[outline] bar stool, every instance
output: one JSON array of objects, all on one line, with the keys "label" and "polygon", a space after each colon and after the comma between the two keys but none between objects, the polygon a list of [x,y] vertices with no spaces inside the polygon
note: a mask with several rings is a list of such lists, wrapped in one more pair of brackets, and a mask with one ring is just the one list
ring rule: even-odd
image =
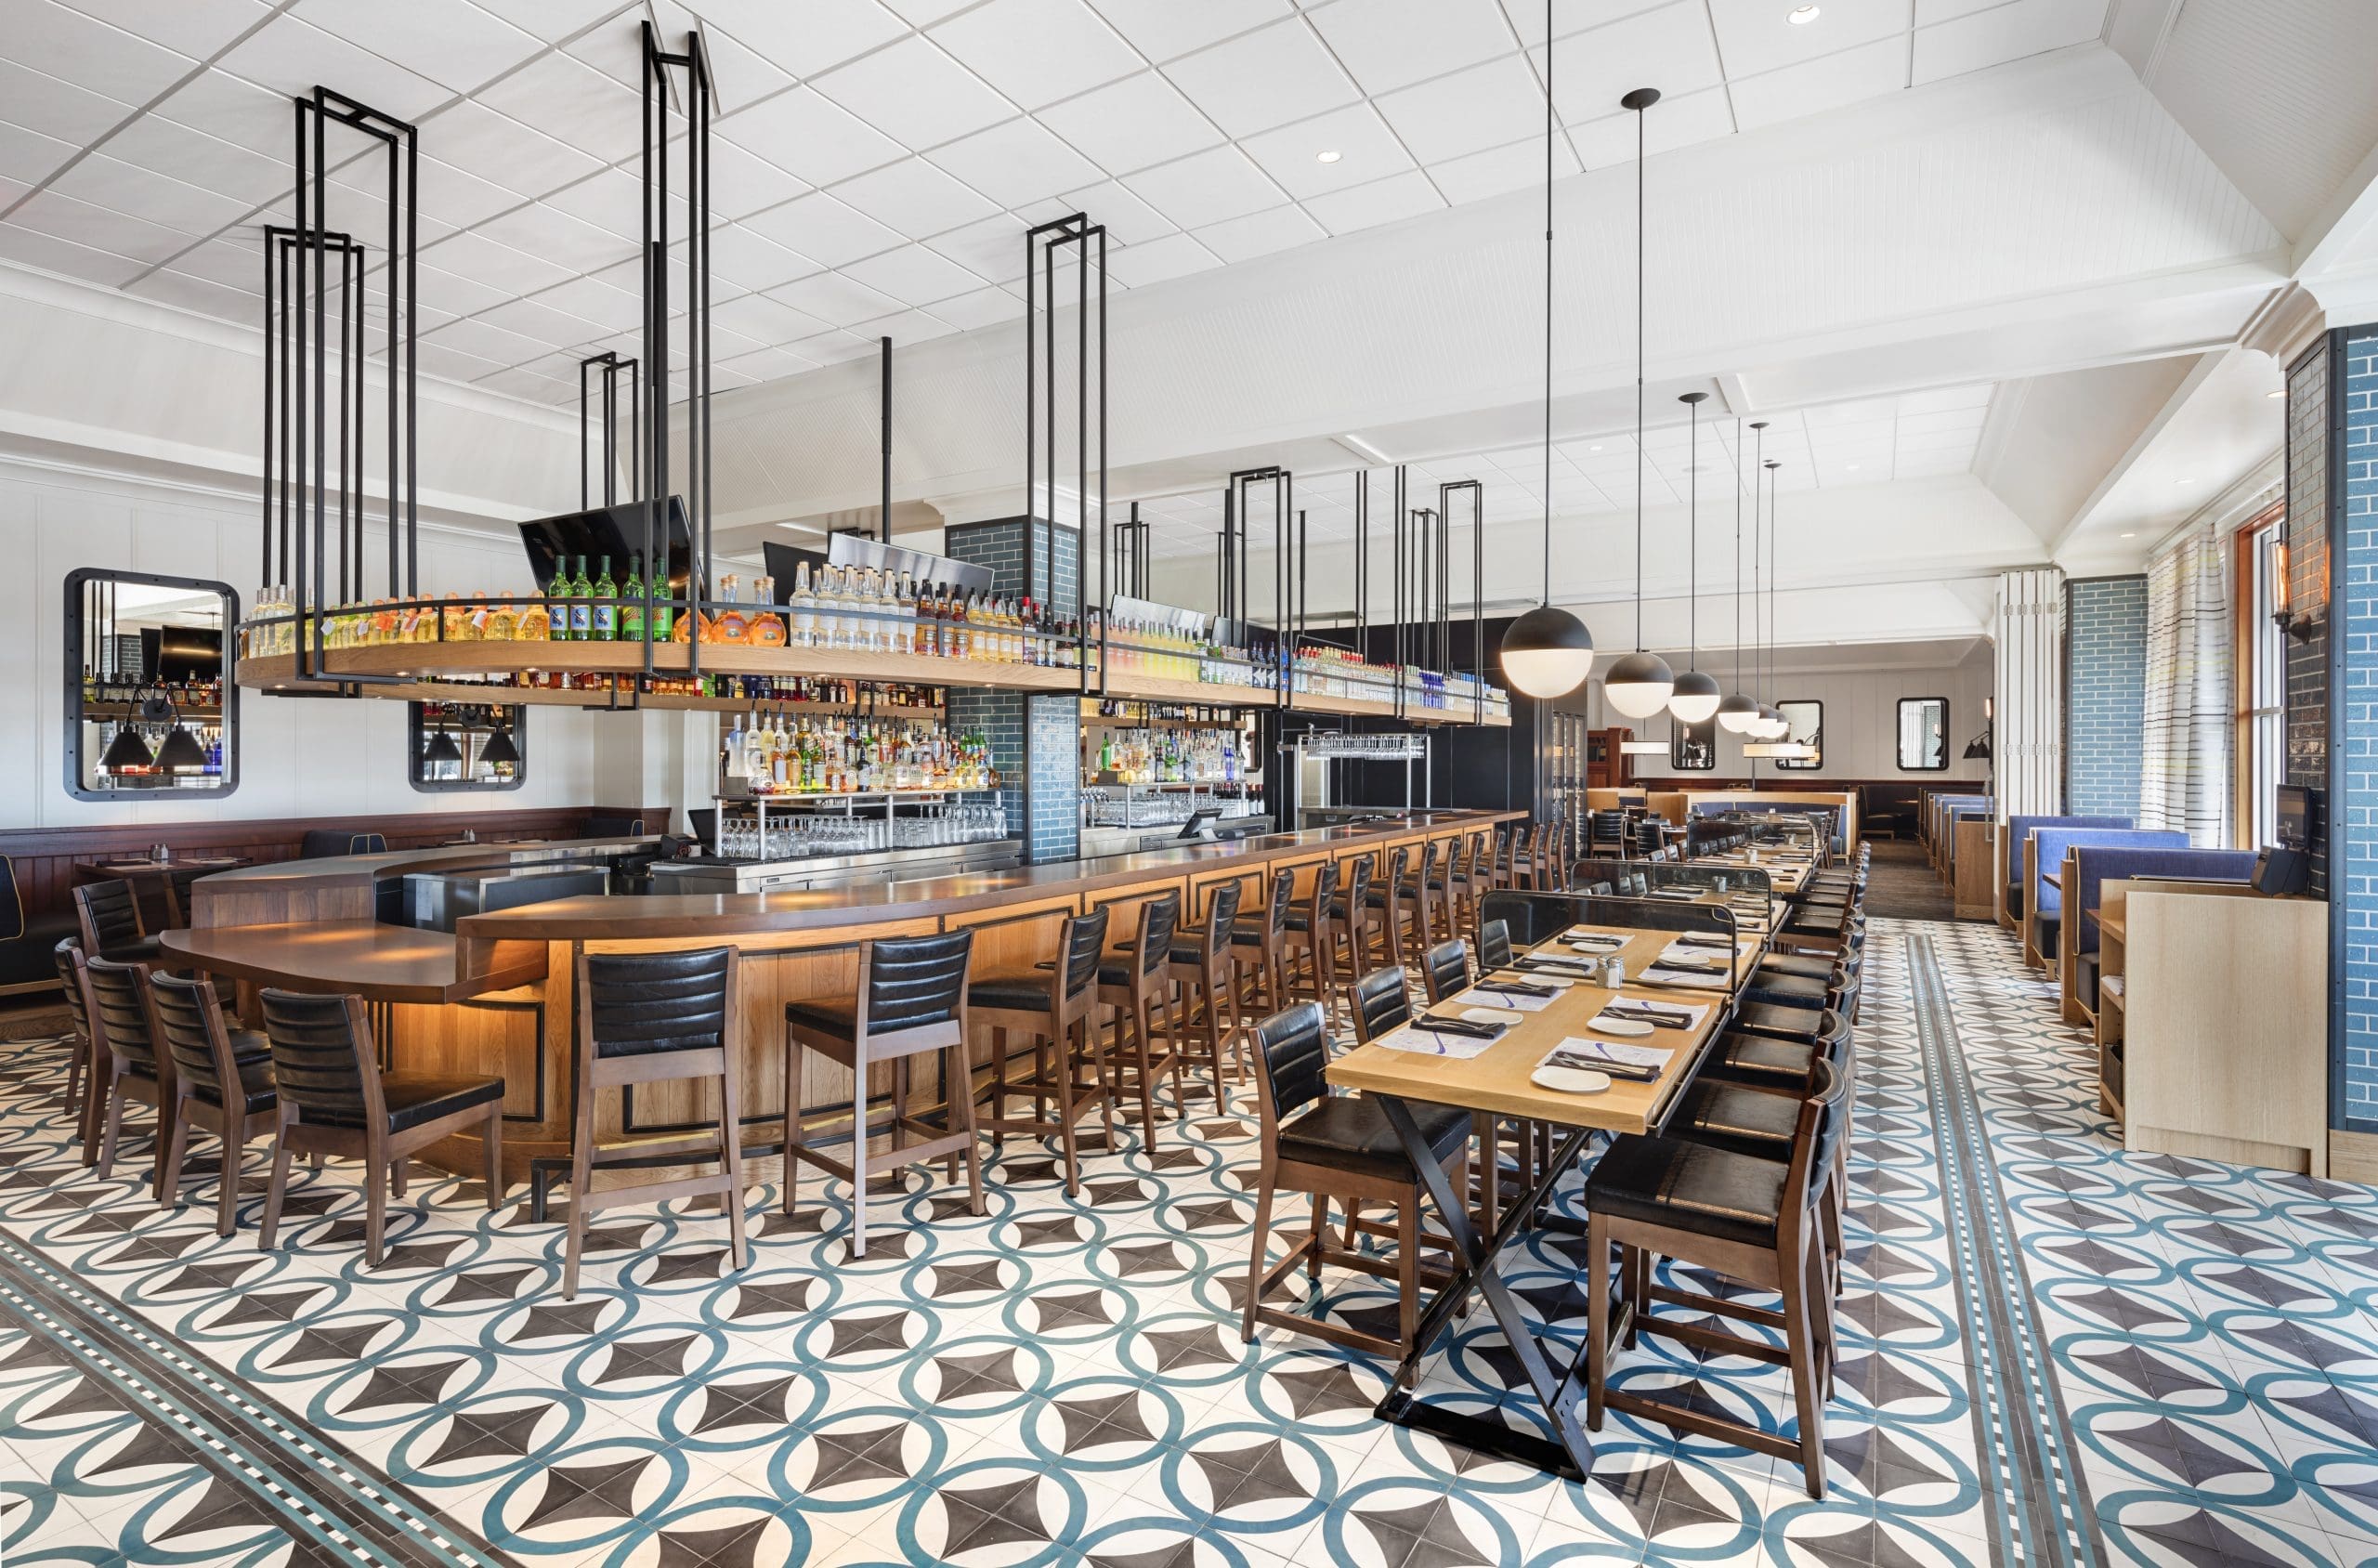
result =
[{"label": "bar stool", "polygon": [[[1379,944],[1378,960],[1409,966],[1425,942],[1409,940],[1418,922],[1414,911],[1409,846],[1398,845],[1390,853],[1387,875],[1366,891],[1365,906],[1377,915],[1376,934]],[[1366,948],[1361,952],[1355,967],[1358,972],[1375,957]]]},{"label": "bar stool", "polygon": [[[868,1185],[870,1169],[892,1169],[963,1154],[972,1215],[985,1212],[980,1152],[968,1049],[968,980],[974,933],[970,929],[938,935],[862,942],[857,988],[852,993],[787,1002],[785,1046],[787,1097],[783,1214],[794,1214],[799,1166],[804,1160],[848,1182],[852,1189],[851,1256],[866,1256]],[[817,1051],[843,1065],[852,1074],[852,1152],[847,1165],[819,1154],[808,1142],[801,1115],[804,1048]],[[927,1052],[937,1054],[946,1088],[942,1128],[908,1114],[912,1061]],[[890,1063],[893,1080],[889,1105],[880,1113],[869,1110],[870,1066]],[[878,1125],[890,1130],[889,1156],[870,1166],[867,1142]],[[902,1143],[903,1133],[922,1134],[921,1142]]]},{"label": "bar stool", "polygon": [[[1127,1088],[1125,1073],[1133,1074],[1147,1154],[1156,1151],[1155,1097],[1159,1081],[1170,1077],[1175,1088],[1177,1118],[1186,1118],[1180,1094],[1181,1058],[1169,1035],[1165,1050],[1156,1046],[1154,1016],[1161,1007],[1169,1022],[1175,987],[1170,976],[1170,954],[1180,905],[1180,894],[1169,891],[1144,902],[1136,937],[1099,965],[1098,1003],[1115,1013],[1115,1034],[1112,1045],[1102,1052],[1102,1066],[1118,1101]],[[1124,1042],[1127,1026],[1133,1045],[1127,1056]]]},{"label": "bar stool", "polygon": [[[578,1002],[576,1099],[563,1289],[564,1300],[575,1298],[587,1221],[598,1210],[629,1203],[717,1195],[725,1208],[731,1267],[740,1270],[750,1261],[744,1225],[739,1063],[744,1039],[738,986],[738,955],[731,948],[632,954],[588,954],[581,947],[573,965]],[[683,1135],[626,1135],[615,1143],[600,1143],[596,1135],[596,1099],[601,1091],[644,1083],[713,1080],[718,1084],[720,1114],[716,1128]],[[661,1161],[680,1165],[717,1161],[719,1170],[596,1191],[592,1179],[597,1169]]]},{"label": "bar stool", "polygon": [[[1330,1093],[1322,1072],[1330,1052],[1321,1007],[1308,1000],[1268,1017],[1256,1026],[1261,1156],[1242,1326],[1242,1339],[1253,1343],[1259,1321],[1378,1354],[1406,1356],[1417,1334],[1420,1283],[1443,1284],[1448,1271],[1421,1261],[1422,1181],[1379,1106],[1364,1097]],[[1399,1336],[1392,1339],[1271,1305],[1264,1300],[1300,1261],[1315,1283],[1325,1262],[1397,1283]],[[1424,1141],[1459,1190],[1466,1187],[1470,1117],[1448,1107],[1413,1104],[1410,1111]],[[1312,1196],[1312,1224],[1279,1261],[1265,1267],[1274,1199],[1283,1191]],[[1355,1233],[1394,1240],[1393,1263],[1337,1243],[1328,1232],[1328,1205],[1334,1199],[1347,1206],[1349,1242]],[[1358,1218],[1360,1206],[1394,1205],[1394,1225]],[[1401,971],[1378,973],[1401,990]]]},{"label": "bar stool", "polygon": [[1365,854],[1353,859],[1351,869],[1341,879],[1344,891],[1330,901],[1325,936],[1329,951],[1333,983],[1341,946],[1344,949],[1344,973],[1357,975],[1368,965],[1377,925],[1373,889],[1376,863],[1373,856]]},{"label": "bar stool", "polygon": [[274,1131],[279,1120],[268,1041],[260,1031],[228,1029],[211,981],[160,973],[150,977],[146,987],[152,1039],[162,1043],[173,1063],[171,1104],[161,1107],[160,1124],[167,1130],[163,1157],[163,1190],[169,1200],[177,1194],[184,1173],[187,1132],[193,1127],[216,1134],[221,1147],[216,1226],[218,1235],[230,1235],[235,1229],[240,1173],[247,1143],[255,1136]]},{"label": "bar stool", "polygon": [[1440,862],[1441,843],[1431,839],[1422,843],[1419,860],[1412,875],[1399,886],[1414,938],[1408,949],[1416,963],[1426,947],[1438,939],[1440,930],[1450,936],[1450,917],[1445,908],[1446,887],[1444,870]]},{"label": "bar stool", "polygon": [[1280,967],[1284,1008],[1287,993],[1301,986],[1310,997],[1326,1007],[1330,1006],[1334,984],[1337,910],[1340,872],[1336,862],[1326,862],[1317,867],[1305,910],[1290,910],[1284,918]]},{"label": "bar stool", "polygon": [[[1096,982],[1112,911],[1103,905],[1083,915],[1066,916],[1059,935],[1057,963],[1026,968],[995,970],[972,975],[967,989],[970,1031],[990,1031],[993,1078],[986,1090],[993,1115],[977,1122],[1000,1148],[1011,1131],[1039,1139],[1053,1131],[1061,1142],[1068,1196],[1079,1196],[1079,1168],[1076,1128],[1082,1116],[1094,1108],[1103,1112],[1109,1148],[1115,1147],[1114,1095],[1101,1069],[1093,1044]],[[1008,1030],[1028,1031],[1033,1040],[1034,1075],[1024,1080],[1011,1079]],[[1008,1116],[1008,1101],[1015,1095],[1029,1099],[1034,1115],[1026,1119]],[[1045,1105],[1055,1106],[1053,1122],[1041,1114]]]},{"label": "bar stool", "polygon": [[72,890],[85,958],[157,966],[166,956],[155,936],[145,934],[132,885],[124,880],[111,878],[82,884]]},{"label": "bar stool", "polygon": [[[1169,979],[1178,988],[1181,1007],[1180,1032],[1175,1044],[1186,1070],[1203,1065],[1211,1069],[1217,1112],[1228,1115],[1228,1091],[1223,1080],[1226,1053],[1233,1081],[1245,1081],[1245,1064],[1239,1049],[1245,1021],[1238,1008],[1231,944],[1243,889],[1238,882],[1231,882],[1215,888],[1210,895],[1204,927],[1177,930],[1169,959]],[[1228,1013],[1227,1030],[1222,1023],[1225,1008]]]},{"label": "bar stool", "polygon": [[1270,895],[1259,915],[1239,917],[1233,924],[1230,946],[1231,983],[1242,1009],[1250,1004],[1267,1013],[1287,1007],[1289,1000],[1284,985],[1281,958],[1293,899],[1295,870],[1285,867],[1274,872]]},{"label": "bar stool", "polygon": [[91,1130],[93,1108],[98,1102],[99,1066],[93,1041],[87,985],[81,945],[75,938],[66,936],[54,945],[53,956],[72,1029],[64,1108],[73,1119],[75,1140],[84,1145],[83,1163],[88,1167],[96,1157],[96,1142]]},{"label": "bar stool", "polygon": [[1456,850],[1449,862],[1446,882],[1452,930],[1447,934],[1476,936],[1488,870],[1486,863],[1488,835],[1481,832],[1463,835],[1456,841]]},{"label": "bar stool", "polygon": [[1517,891],[1538,891],[1536,875],[1537,868],[1536,842],[1539,830],[1535,822],[1517,824],[1512,832],[1508,887]]},{"label": "bar stool", "polygon": [[503,1078],[486,1077],[381,1071],[362,998],[351,995],[320,995],[265,988],[259,994],[277,1103],[275,1144],[258,1239],[260,1250],[273,1250],[294,1156],[356,1157],[364,1162],[366,1264],[376,1268],[384,1257],[386,1198],[405,1161],[419,1149],[477,1128],[483,1141],[488,1209],[498,1209],[503,1187],[501,1160]]},{"label": "bar stool", "polygon": [[150,1031],[149,1011],[141,989],[148,973],[139,963],[101,958],[86,960],[83,969],[87,981],[88,1016],[99,1074],[92,1085],[100,1128],[96,1174],[102,1182],[111,1176],[125,1106],[143,1104],[158,1111],[156,1132],[152,1141],[150,1194],[162,1204],[166,1097],[171,1089],[171,1072],[161,1061]]},{"label": "bar stool", "polygon": [[[1823,1406],[1835,1339],[1821,1222],[1848,1127],[1851,1080],[1824,1067],[1797,1111],[1790,1160],[1784,1164],[1676,1138],[1621,1134],[1593,1167],[1584,1189],[1589,1227],[1584,1264],[1588,1294],[1587,1427],[1599,1431],[1607,1408],[1798,1462],[1810,1497],[1825,1496]],[[1797,1411],[1797,1438],[1786,1438],[1699,1408],[1690,1410],[1607,1385],[1613,1244],[1622,1250],[1617,1269],[1634,1309],[1628,1333],[1662,1333],[1705,1355],[1738,1355],[1787,1367]],[[1781,1311],[1650,1284],[1649,1258],[1654,1254],[1694,1264],[1781,1297]],[[1784,1347],[1653,1314],[1647,1309],[1655,1300],[1783,1332]]]}]

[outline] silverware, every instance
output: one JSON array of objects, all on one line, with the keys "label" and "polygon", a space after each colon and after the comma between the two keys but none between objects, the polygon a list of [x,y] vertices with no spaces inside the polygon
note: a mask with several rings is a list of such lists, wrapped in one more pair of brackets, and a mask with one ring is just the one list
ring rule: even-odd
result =
[{"label": "silverware", "polygon": [[1690,1028],[1692,1021],[1690,1014],[1637,1003],[1630,1005],[1614,1004],[1605,1008],[1605,1012],[1619,1017],[1639,1019],[1663,1026],[1677,1028]]},{"label": "silverware", "polygon": [[1444,1018],[1424,1013],[1416,1020],[1418,1026],[1430,1031],[1448,1034],[1468,1038],[1492,1040],[1499,1038],[1509,1026],[1503,1024],[1485,1025],[1468,1020]]}]

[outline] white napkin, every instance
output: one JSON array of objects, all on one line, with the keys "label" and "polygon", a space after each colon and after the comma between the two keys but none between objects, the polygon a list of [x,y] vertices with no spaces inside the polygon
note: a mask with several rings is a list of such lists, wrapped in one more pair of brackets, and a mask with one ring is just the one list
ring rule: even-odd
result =
[{"label": "white napkin", "polygon": [[1713,972],[1666,968],[1655,962],[1645,969],[1638,978],[1663,985],[1720,989],[1726,986],[1730,977],[1725,970]]},{"label": "white napkin", "polygon": [[[1566,1037],[1549,1056],[1563,1056],[1561,1065],[1582,1065],[1589,1068],[1602,1063],[1625,1066],[1663,1070],[1674,1056],[1673,1050],[1666,1047],[1627,1044],[1578,1037]],[[1578,1055],[1590,1059],[1581,1063],[1574,1060]]]},{"label": "white napkin", "polygon": [[[1710,1010],[1708,1006],[1678,1003],[1665,999],[1655,1001],[1622,997],[1608,1003],[1597,1016],[1637,1022],[1651,1022],[1644,1014],[1645,1008],[1663,1013],[1680,1013],[1688,1016],[1689,1021],[1681,1026],[1687,1032],[1697,1029]],[[1665,1028],[1676,1026],[1663,1024],[1657,1026]]]},{"label": "white napkin", "polygon": [[1470,1059],[1480,1055],[1497,1041],[1448,1033],[1443,1033],[1415,1025],[1400,1028],[1372,1042],[1389,1049],[1456,1059]]}]

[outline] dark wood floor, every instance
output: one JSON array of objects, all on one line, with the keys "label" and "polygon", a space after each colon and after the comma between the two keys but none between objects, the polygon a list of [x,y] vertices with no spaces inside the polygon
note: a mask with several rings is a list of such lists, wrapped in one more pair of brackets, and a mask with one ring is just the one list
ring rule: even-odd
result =
[{"label": "dark wood floor", "polygon": [[1927,862],[1922,846],[1911,841],[1874,840],[1867,905],[1869,916],[1916,921],[1948,921],[1953,919],[1953,905],[1949,890]]}]

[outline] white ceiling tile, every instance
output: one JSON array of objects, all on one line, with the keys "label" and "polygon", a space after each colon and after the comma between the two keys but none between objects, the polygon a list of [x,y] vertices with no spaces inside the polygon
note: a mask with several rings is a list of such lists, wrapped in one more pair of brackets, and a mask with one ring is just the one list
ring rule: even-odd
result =
[{"label": "white ceiling tile", "polygon": [[[1140,244],[1181,227],[1119,183],[1110,181],[1066,194],[1064,203],[1068,210],[1078,210],[1108,229],[1111,243]],[[1046,221],[1051,215],[1030,215],[1034,222]]]},{"label": "white ceiling tile", "polygon": [[745,290],[763,290],[816,273],[821,269],[812,258],[766,239],[739,225],[725,225],[713,230],[710,242],[711,271],[713,278]]},{"label": "white ceiling tile", "polygon": [[712,23],[797,76],[808,77],[887,43],[908,31],[908,24],[875,0],[805,0],[796,7],[780,0],[697,0],[698,7]]},{"label": "white ceiling tile", "polygon": [[878,353],[880,348],[872,338],[863,338],[850,332],[837,330],[790,346],[790,351],[820,365],[837,363]]},{"label": "white ceiling tile", "polygon": [[1160,73],[1149,72],[1108,85],[1084,96],[1041,111],[1038,118],[1110,174],[1124,174],[1220,144],[1225,138],[1210,121]]},{"label": "white ceiling tile", "polygon": [[814,192],[747,218],[744,225],[764,237],[800,252],[825,267],[833,268],[899,245],[904,237],[827,192]]},{"label": "white ceiling tile", "polygon": [[1001,283],[1022,277],[1026,267],[1024,239],[1027,225],[1014,215],[1001,214],[929,240],[928,247],[981,277]]},{"label": "white ceiling tile", "polygon": [[422,128],[424,150],[477,177],[526,196],[540,196],[592,176],[603,166],[598,160],[573,147],[467,98],[432,117]]},{"label": "white ceiling tile", "polygon": [[1173,234],[1139,245],[1128,246],[1111,257],[1110,276],[1130,287],[1140,287],[1222,266],[1222,260],[1188,234]]},{"label": "white ceiling tile", "polygon": [[1510,55],[1379,98],[1378,108],[1422,163],[1432,163],[1532,137],[1542,137],[1544,96],[1535,70],[1522,56]]},{"label": "white ceiling tile", "polygon": [[995,213],[1000,207],[952,176],[922,159],[913,157],[835,185],[831,194],[865,215],[908,237],[920,238],[945,232]]},{"label": "white ceiling tile", "polygon": [[[637,176],[614,166],[545,195],[543,203],[611,234],[642,242],[642,188]],[[430,188],[425,180],[425,192]]]},{"label": "white ceiling tile", "polygon": [[634,157],[640,147],[641,99],[638,94],[567,53],[548,53],[472,95],[480,104],[608,163]]},{"label": "white ceiling tile", "polygon": [[490,309],[474,320],[557,347],[574,347],[622,329],[617,325],[608,327],[530,299],[516,299]]},{"label": "white ceiling tile", "polygon": [[1375,96],[1517,50],[1520,46],[1497,0],[1365,0],[1359,4],[1333,4],[1312,10],[1312,22],[1338,58],[1365,91]]},{"label": "white ceiling tile", "polygon": [[149,268],[143,262],[92,249],[12,222],[0,222],[0,259],[34,267],[101,285],[121,287]]},{"label": "white ceiling tile", "polygon": [[530,301],[593,323],[596,330],[591,336],[637,330],[642,324],[643,302],[637,294],[613,287],[590,278],[579,278],[541,292]]},{"label": "white ceiling tile", "polygon": [[1121,183],[1178,228],[1197,228],[1275,205],[1287,198],[1277,186],[1235,146],[1224,146],[1129,176]]},{"label": "white ceiling tile", "polygon": [[574,272],[592,272],[613,264],[623,255],[634,255],[636,242],[542,204],[533,203],[477,225],[475,233]]},{"label": "white ceiling tile", "polygon": [[242,234],[236,239],[219,238],[206,242],[174,258],[173,269],[241,290],[261,293],[263,286],[263,254],[259,237]]},{"label": "white ceiling tile", "polygon": [[1413,171],[1385,178],[1369,185],[1314,198],[1305,203],[1306,210],[1334,234],[1340,234],[1405,218],[1446,205],[1423,173]]},{"label": "white ceiling tile", "polygon": [[459,317],[470,315],[515,296],[516,292],[496,286],[476,276],[467,277],[425,260],[416,268],[418,297],[422,305]]},{"label": "white ceiling tile", "polygon": [[572,271],[538,256],[505,246],[473,231],[464,231],[422,247],[421,260],[514,295],[533,293],[566,280]]},{"label": "white ceiling tile", "polygon": [[1327,232],[1298,205],[1288,205],[1235,218],[1196,230],[1195,237],[1225,263],[1235,263],[1326,238]]},{"label": "white ceiling tile", "polygon": [[73,8],[191,59],[203,60],[216,53],[242,33],[271,16],[273,7],[264,0],[173,0],[167,5],[155,0],[65,0]]},{"label": "white ceiling tile", "polygon": [[907,305],[921,305],[980,289],[985,280],[921,245],[909,245],[856,262],[842,270],[847,278]]},{"label": "white ceiling tile", "polygon": [[1590,170],[1634,161],[1640,131],[1653,155],[1727,136],[1734,131],[1733,115],[1726,89],[1714,87],[1677,98],[1665,98],[1652,109],[1639,129],[1637,113],[1621,109],[1602,118],[1569,127],[1570,139]]},{"label": "white ceiling tile", "polygon": [[807,85],[792,89],[720,120],[715,133],[814,186],[829,184],[904,156],[904,149]]},{"label": "white ceiling tile", "polygon": [[[175,89],[145,119],[155,118],[203,133],[273,161],[287,170],[291,150],[294,111],[290,97],[211,69]],[[13,119],[15,100],[12,96],[0,98],[11,106],[5,112]],[[7,77],[0,74],[0,91],[9,86]]]},{"label": "white ceiling tile", "polygon": [[0,123],[0,176],[22,186],[38,185],[75,154],[78,147],[12,124]]},{"label": "white ceiling tile", "polygon": [[975,2],[975,0],[884,0],[885,4],[912,26],[921,28],[936,22]]},{"label": "white ceiling tile", "polygon": [[257,203],[225,196],[96,152],[51,180],[49,189],[78,200],[129,214],[193,236],[206,236],[239,219]]},{"label": "white ceiling tile", "polygon": [[150,40],[145,32],[129,32],[52,0],[11,0],[6,24],[7,47],[11,58],[35,63],[40,71],[92,92],[127,103],[146,103],[196,67],[196,59]]},{"label": "white ceiling tile", "polygon": [[1103,171],[1035,119],[1020,117],[934,150],[930,160],[1003,207],[1013,208],[1100,178]]},{"label": "white ceiling tile", "polygon": [[713,327],[729,329],[763,344],[783,345],[827,331],[830,324],[764,294],[751,294],[712,307]]},{"label": "white ceiling tile", "polygon": [[1961,409],[1987,410],[1994,389],[1990,383],[1947,387],[1903,394],[1898,401],[1901,413],[1911,414],[1937,412]]},{"label": "white ceiling tile", "polygon": [[336,84],[336,88],[384,113],[416,122],[452,96],[448,88],[330,33],[283,13],[216,59],[223,71],[275,92],[289,95],[310,93],[315,85]]},{"label": "white ceiling tile", "polygon": [[[1457,203],[1485,199],[1520,189],[1542,188],[1546,176],[1544,142],[1541,136],[1429,165],[1429,172],[1448,201]],[[1562,179],[1579,171],[1566,137],[1555,137],[1553,149],[1553,177]]]},{"label": "white ceiling tile", "polygon": [[[768,296],[838,327],[895,312],[903,304],[839,272],[824,272],[767,291]],[[809,349],[796,346],[797,351],[808,354]]]},{"label": "white ceiling tile", "polygon": [[1246,136],[1354,101],[1361,93],[1301,18],[1281,21],[1177,59],[1163,67],[1168,77],[1230,135]]},{"label": "white ceiling tile", "polygon": [[731,371],[747,377],[753,382],[765,382],[800,374],[813,366],[813,361],[780,348],[769,347],[747,354],[718,360],[715,367],[721,372]]},{"label": "white ceiling tile", "polygon": [[1979,408],[1923,412],[1902,412],[1895,422],[1898,435],[1903,439],[1909,436],[1945,433],[1978,434],[1985,420],[1986,411]]},{"label": "white ceiling tile", "polygon": [[1904,35],[1889,37],[1757,76],[1733,82],[1730,87],[1737,126],[1745,131],[1895,92],[1907,85],[1908,53]]},{"label": "white ceiling tile", "polygon": [[1802,0],[1732,0],[1709,8],[1726,71],[1731,80],[1769,72],[1888,37],[1903,35],[1912,25],[1913,0],[1825,0],[1814,23],[1794,24],[1788,19]]},{"label": "white ceiling tile", "polygon": [[2107,0],[2010,0],[2009,4],[1918,30],[1915,38],[1913,80],[1917,85],[1979,70],[2048,50],[2097,39],[2103,28]]},{"label": "white ceiling tile", "polygon": [[895,352],[911,345],[948,335],[959,330],[955,325],[926,310],[909,309],[891,316],[864,322],[851,330],[879,338],[888,336],[893,339]]},{"label": "white ceiling tile", "polygon": [[543,46],[539,39],[464,0],[408,0],[398,6],[381,0],[297,0],[287,14],[403,66],[456,92],[472,90],[539,52]]},{"label": "white ceiling tile", "polygon": [[[1577,33],[1668,4],[1673,0],[1554,0],[1554,35],[1564,39]],[[1544,0],[1506,0],[1504,8],[1522,44],[1532,48],[1544,41]]]},{"label": "white ceiling tile", "polygon": [[911,150],[922,150],[986,127],[1012,116],[1015,109],[985,83],[921,36],[912,36],[815,78],[815,89]]},{"label": "white ceiling tile", "polygon": [[[1653,86],[1669,99],[1718,85],[1722,74],[1705,8],[1700,0],[1671,0],[1670,4],[1561,40],[1554,63],[1555,104],[1564,124],[1588,123],[1622,111],[1620,98],[1637,87]],[[1540,46],[1531,54],[1540,72],[1543,56]],[[1665,102],[1650,111],[1655,118]]]},{"label": "white ceiling tile", "polygon": [[126,292],[206,316],[261,327],[264,317],[263,301],[258,295],[225,286],[193,276],[168,270],[158,270],[127,286]]},{"label": "white ceiling tile", "polygon": [[932,40],[1026,111],[1076,95],[1140,69],[1142,57],[1080,0],[991,0],[955,17],[933,29]]},{"label": "white ceiling tile", "polygon": [[51,189],[38,190],[11,211],[8,221],[80,245],[150,263],[161,263],[194,243],[193,237],[186,232],[151,223],[114,209],[90,204]]},{"label": "white ceiling tile", "polygon": [[608,19],[623,15],[632,20],[642,15],[642,0],[473,0],[483,9],[550,43],[557,43]]},{"label": "white ceiling tile", "polygon": [[496,363],[509,365],[542,357],[550,352],[554,345],[501,328],[484,320],[476,318],[448,323],[422,335],[422,343],[433,343],[483,358]]},{"label": "white ceiling tile", "polygon": [[106,155],[234,199],[250,208],[274,199],[291,188],[291,173],[287,158],[276,159],[151,116],[143,116],[106,141]]},{"label": "white ceiling tile", "polygon": [[[0,120],[80,147],[94,140],[134,112],[132,106],[38,72],[16,60],[0,59]],[[283,105],[283,133],[286,137],[288,109]]]},{"label": "white ceiling tile", "polygon": [[520,368],[511,368],[493,372],[480,379],[476,385],[487,390],[554,405],[576,399],[576,389],[568,384],[555,381]]},{"label": "white ceiling tile", "polygon": [[933,313],[961,330],[973,330],[1017,320],[1021,312],[1015,298],[1002,288],[987,287],[934,303]]},{"label": "white ceiling tile", "polygon": [[1961,17],[2005,3],[2005,0],[1914,0],[1914,23],[1918,26],[1926,26]]},{"label": "white ceiling tile", "polygon": [[[1413,160],[1370,103],[1358,103],[1241,140],[1240,148],[1293,196],[1303,198],[1369,182],[1414,167]],[[1324,163],[1318,155],[1325,151],[1337,153],[1335,161]]]},{"label": "white ceiling tile", "polygon": [[1196,0],[1188,5],[1180,0],[1091,0],[1092,4],[1116,29],[1152,59],[1161,62],[1293,14],[1287,0]]}]

